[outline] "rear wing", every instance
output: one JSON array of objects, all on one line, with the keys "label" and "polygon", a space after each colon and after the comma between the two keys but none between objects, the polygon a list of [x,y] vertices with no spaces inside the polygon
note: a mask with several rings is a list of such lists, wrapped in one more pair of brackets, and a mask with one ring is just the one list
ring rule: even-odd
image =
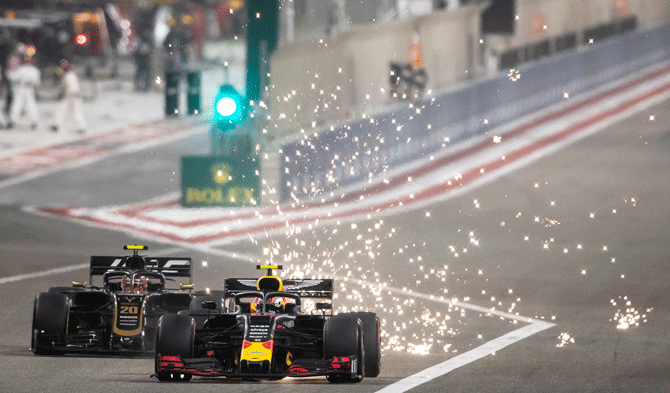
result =
[{"label": "rear wing", "polygon": [[[192,262],[191,258],[157,257],[144,257],[146,264],[146,270],[149,271],[161,273],[167,277],[189,277],[189,282],[192,282]],[[127,271],[126,262],[129,257],[113,256],[91,256],[90,261],[90,279],[92,280],[93,276],[103,276],[106,272],[117,271]]]},{"label": "rear wing", "polygon": [[[330,299],[332,303],[333,293],[333,279],[287,279],[283,281],[283,288],[284,292],[293,293],[298,295],[302,298],[313,298]],[[253,291],[257,290],[257,278],[226,278],[224,282],[224,296],[227,298],[231,297],[238,293]]]}]

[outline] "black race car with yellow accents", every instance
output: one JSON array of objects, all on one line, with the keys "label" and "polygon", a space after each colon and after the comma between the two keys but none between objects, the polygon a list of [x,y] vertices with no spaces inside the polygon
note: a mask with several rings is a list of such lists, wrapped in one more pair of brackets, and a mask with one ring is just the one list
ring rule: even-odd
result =
[{"label": "black race car with yellow accents", "polygon": [[[155,352],[155,375],[159,381],[190,381],[193,376],[256,379],[281,379],[285,377],[325,376],[330,383],[359,382],[365,377],[377,377],[380,371],[380,324],[376,313],[358,312],[333,315],[333,279],[288,279],[283,281],[271,271],[281,269],[281,265],[258,265],[257,269],[267,269],[267,275],[260,278],[227,278],[224,284],[224,303],[222,309],[213,301],[204,301],[201,310],[180,311],[177,315],[163,315],[158,322]],[[308,311],[308,303],[313,303],[312,311]]]},{"label": "black race car with yellow accents", "polygon": [[[153,352],[155,342],[157,321],[163,315],[189,309],[193,303],[196,307],[204,300],[217,301],[217,297],[212,294],[193,293],[191,258],[139,256],[139,251],[147,250],[147,246],[127,245],[123,249],[133,251],[131,256],[91,256],[90,261],[90,273],[89,282],[93,283],[94,277],[102,277],[102,286],[87,285],[85,281],[72,283],[72,287],[52,287],[47,291],[39,294],[35,297],[32,330],[32,351],[36,354],[60,354],[68,352],[117,352],[139,354]],[[167,281],[173,281],[177,278],[182,278],[188,282],[170,285]],[[218,302],[222,302],[220,295]]]}]

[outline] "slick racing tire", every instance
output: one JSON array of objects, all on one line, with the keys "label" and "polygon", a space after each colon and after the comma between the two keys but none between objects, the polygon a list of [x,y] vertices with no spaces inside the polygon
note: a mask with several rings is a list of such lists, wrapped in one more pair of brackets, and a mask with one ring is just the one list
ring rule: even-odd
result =
[{"label": "slick racing tire", "polygon": [[192,379],[192,375],[188,374],[165,372],[159,371],[159,355],[166,356],[179,356],[183,358],[191,358],[193,354],[195,330],[195,321],[190,317],[185,315],[171,314],[164,314],[159,320],[157,330],[155,352],[156,362],[155,366],[156,376],[159,381],[166,382],[187,382]]},{"label": "slick racing tire", "polygon": [[365,355],[365,377],[376,377],[380,374],[381,354],[380,326],[379,319],[375,313],[369,312],[358,312],[349,314],[357,317],[361,320],[363,327],[363,343]]},{"label": "slick racing tire", "polygon": [[65,336],[67,328],[69,309],[69,301],[66,295],[58,293],[48,293],[44,292],[37,295],[34,302],[34,309],[32,327],[32,333],[31,348],[34,354],[38,355],[53,354],[61,354],[62,352],[55,350],[49,346],[45,346],[41,339],[43,335],[58,335]]},{"label": "slick racing tire", "polygon": [[365,356],[363,342],[363,327],[361,321],[357,316],[349,314],[343,314],[334,316],[328,319],[324,326],[324,347],[325,357],[328,359],[335,357],[357,355],[358,359],[357,364],[356,376],[337,374],[331,374],[327,375],[327,380],[331,383],[356,383],[361,381],[364,376],[364,372]]}]

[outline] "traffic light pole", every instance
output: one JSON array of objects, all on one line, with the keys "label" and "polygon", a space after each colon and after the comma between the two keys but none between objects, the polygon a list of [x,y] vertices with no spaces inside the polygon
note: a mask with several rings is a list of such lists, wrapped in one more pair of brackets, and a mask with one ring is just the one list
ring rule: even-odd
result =
[{"label": "traffic light pole", "polygon": [[214,108],[214,120],[210,132],[210,137],[211,155],[222,157],[244,156],[251,154],[251,146],[250,137],[245,127],[236,128],[244,124],[247,116],[246,99],[231,85],[222,85],[215,99]]},{"label": "traffic light pole", "polygon": [[[269,67],[270,56],[276,48],[278,43],[279,19],[279,4],[278,0],[247,0],[248,23],[247,30],[247,68],[246,99],[258,102],[262,97],[262,92],[266,86],[267,82],[266,74]],[[266,70],[264,74],[262,70]]]}]

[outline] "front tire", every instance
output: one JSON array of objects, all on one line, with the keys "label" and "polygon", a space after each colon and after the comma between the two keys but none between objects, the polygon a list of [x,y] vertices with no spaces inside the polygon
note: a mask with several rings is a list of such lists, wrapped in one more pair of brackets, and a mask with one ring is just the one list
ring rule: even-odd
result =
[{"label": "front tire", "polygon": [[45,293],[39,293],[35,299],[32,327],[32,332],[31,349],[35,355],[59,354],[63,353],[55,350],[52,347],[44,345],[42,338],[43,335],[57,335],[62,336],[66,335],[69,312],[69,301],[66,295],[58,293]]},{"label": "front tire", "polygon": [[374,313],[370,312],[358,312],[349,314],[359,318],[362,322],[363,338],[363,344],[365,355],[365,377],[377,377],[380,373],[381,355],[380,325],[378,316]]},{"label": "front tire", "polygon": [[187,374],[159,371],[159,355],[166,356],[179,356],[183,358],[191,358],[193,353],[195,330],[195,321],[190,317],[185,315],[171,314],[166,314],[159,319],[156,336],[155,357],[155,372],[158,380],[164,382],[189,382],[192,378],[192,374]]},{"label": "front tire", "polygon": [[363,342],[363,328],[360,320],[357,316],[349,314],[345,314],[332,317],[327,320],[324,326],[324,347],[325,357],[328,359],[335,357],[357,355],[357,369],[356,376],[337,374],[331,374],[327,375],[327,380],[331,383],[357,383],[363,380],[364,372],[365,356]]}]

